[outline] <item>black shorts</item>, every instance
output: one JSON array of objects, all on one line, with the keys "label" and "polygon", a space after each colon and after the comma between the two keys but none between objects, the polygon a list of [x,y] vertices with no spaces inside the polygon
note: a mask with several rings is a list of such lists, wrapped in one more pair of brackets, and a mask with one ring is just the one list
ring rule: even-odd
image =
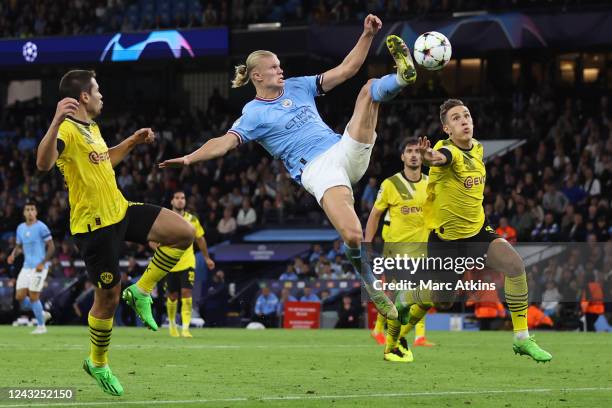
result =
[{"label": "black shorts", "polygon": [[[486,263],[486,255],[491,242],[500,237],[490,225],[485,221],[480,231],[474,236],[467,238],[447,241],[441,239],[434,230],[429,235],[427,256],[432,265],[437,265],[427,270],[424,278],[443,283],[450,283],[452,288],[466,271],[477,269],[482,269]],[[452,302],[454,299],[454,291],[445,291],[441,290],[436,292],[436,302]],[[443,259],[442,263],[443,267],[439,270],[440,264],[432,261],[436,259]]]},{"label": "black shorts", "polygon": [[170,293],[177,292],[181,289],[193,289],[195,278],[195,271],[192,267],[182,271],[168,273],[166,277],[166,291]]},{"label": "black shorts", "polygon": [[148,204],[130,202],[125,217],[119,222],[90,232],[74,234],[75,242],[84,260],[88,273],[89,278],[97,287],[108,289],[113,287],[120,282],[119,261],[123,242],[128,241],[146,245],[149,232],[161,210],[161,207]]}]

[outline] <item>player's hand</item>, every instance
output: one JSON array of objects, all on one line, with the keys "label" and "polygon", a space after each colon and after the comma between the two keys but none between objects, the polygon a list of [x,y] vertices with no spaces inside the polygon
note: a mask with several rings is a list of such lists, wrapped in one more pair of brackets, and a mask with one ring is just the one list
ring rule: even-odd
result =
[{"label": "player's hand", "polygon": [[380,30],[382,27],[382,21],[376,16],[372,14],[370,14],[365,18],[364,23],[364,33],[373,36],[377,34]]},{"label": "player's hand", "polygon": [[7,262],[10,266],[11,265],[13,264],[15,259],[13,255],[11,253],[7,258]]},{"label": "player's hand", "polygon": [[159,168],[178,168],[185,167],[189,166],[190,162],[186,155],[182,157],[166,160],[158,165]]},{"label": "player's hand", "polygon": [[43,271],[44,267],[44,264],[43,263],[39,263],[36,267],[36,269],[35,267],[36,272],[40,272]]},{"label": "player's hand", "polygon": [[74,115],[77,111],[80,103],[76,99],[67,97],[58,102],[56,109],[55,115],[53,121],[59,124],[69,115]]},{"label": "player's hand", "polygon": [[210,257],[206,257],[205,260],[208,270],[213,270],[215,267],[215,263]]},{"label": "player's hand", "polygon": [[445,164],[447,159],[443,154],[431,148],[430,142],[426,136],[418,139],[419,141],[418,146],[424,162],[428,165],[435,166],[439,166]]},{"label": "player's hand", "polygon": [[151,128],[144,128],[137,130],[131,137],[135,139],[136,144],[150,144],[154,142],[155,140],[155,134],[152,130]]}]

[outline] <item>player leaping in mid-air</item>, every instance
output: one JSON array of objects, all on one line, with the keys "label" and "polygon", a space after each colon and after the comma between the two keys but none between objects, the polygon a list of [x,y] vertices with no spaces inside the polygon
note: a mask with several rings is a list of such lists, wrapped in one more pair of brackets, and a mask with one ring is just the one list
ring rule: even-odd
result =
[{"label": "player leaping in mid-air", "polygon": [[397,318],[397,309],[384,293],[373,289],[374,276],[367,262],[362,262],[361,246],[363,235],[361,224],[354,208],[352,185],[359,181],[367,169],[376,135],[375,131],[380,103],[392,99],[406,86],[415,82],[416,72],[408,49],[401,38],[390,35],[385,42],[397,65],[397,73],[370,80],[363,86],[357,98],[352,116],[342,136],[333,132],[322,120],[315,105],[315,97],[326,93],[355,75],[363,64],[375,36],[382,26],[381,19],[369,14],[364,21],[364,30],[355,46],[337,67],[318,75],[284,79],[279,60],[271,51],[254,51],[248,57],[245,65],[237,66],[232,86],[236,88],[253,81],[257,96],[243,107],[242,115],[224,135],[210,140],[197,150],[186,156],[165,161],[160,164],[160,168],[184,166],[222,156],[242,143],[257,141],[273,156],[282,160],[292,177],[315,197],[347,246],[346,254],[365,284],[366,290],[381,314],[392,319]]},{"label": "player leaping in mid-air", "polygon": [[[426,137],[420,139],[419,146],[424,162],[430,166],[427,201],[424,207],[426,226],[431,232],[428,241],[428,257],[474,258],[486,257],[486,266],[505,274],[504,290],[514,329],[513,349],[516,354],[527,355],[537,362],[546,362],[552,360],[552,355],[541,348],[529,334],[527,320],[528,298],[528,288],[524,263],[516,250],[489,225],[483,207],[483,202],[486,172],[483,160],[484,146],[473,137],[474,125],[469,109],[459,99],[449,99],[440,106],[440,117],[442,128],[449,138],[439,141],[432,149]],[[457,279],[458,275],[451,271],[450,275]],[[444,302],[453,300],[452,294]],[[439,291],[432,298],[443,293]]]}]

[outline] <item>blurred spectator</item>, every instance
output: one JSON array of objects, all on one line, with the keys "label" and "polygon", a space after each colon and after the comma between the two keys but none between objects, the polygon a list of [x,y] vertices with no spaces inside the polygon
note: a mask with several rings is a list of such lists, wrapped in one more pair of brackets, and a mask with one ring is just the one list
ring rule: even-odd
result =
[{"label": "blurred spectator", "polygon": [[339,311],[338,312],[338,320],[334,328],[359,328],[360,311],[353,303],[351,296],[346,295],[342,299],[342,303]]},{"label": "blurred spectator", "polygon": [[281,291],[281,297],[277,306],[277,312],[276,310],[277,315],[280,320],[281,327],[283,326],[284,310],[284,309],[286,302],[294,302],[298,300],[292,295],[291,294],[289,289],[284,287]]},{"label": "blurred spectator", "polygon": [[581,303],[581,308],[586,320],[586,331],[593,332],[595,331],[595,323],[599,316],[605,312],[604,299],[604,294],[602,280],[599,274],[593,273],[592,272],[587,275],[585,282],[586,284],[582,292]]},{"label": "blurred spectator", "polygon": [[200,300],[200,313],[204,320],[206,327],[222,327],[226,326],[227,309],[228,305],[229,294],[227,285],[225,281],[225,272],[219,269],[213,276],[210,285]]},{"label": "blurred spectator", "polygon": [[557,215],[561,214],[565,209],[565,208],[568,203],[568,198],[562,193],[558,191],[553,183],[547,183],[545,186],[545,192],[542,198],[542,206],[545,211],[551,211]]},{"label": "blurred spectator", "polygon": [[279,280],[296,281],[298,280],[298,276],[295,272],[295,268],[294,268],[293,264],[288,264],[285,272],[284,272],[280,275]]},{"label": "blurred spectator", "polygon": [[255,317],[257,321],[261,322],[264,326],[269,328],[273,327],[277,327],[277,318],[276,314],[279,301],[278,297],[273,293],[272,293],[268,287],[263,287],[261,293],[256,301],[255,308]]},{"label": "blurred spectator", "polygon": [[509,225],[506,217],[501,217],[499,222],[499,226],[496,230],[497,234],[503,238],[505,238],[509,243],[513,244],[517,242],[517,234],[516,229]]},{"label": "blurred spectator", "polygon": [[559,237],[559,229],[558,225],[554,220],[553,214],[549,212],[545,215],[544,220],[536,225],[531,234],[532,240],[542,242],[549,242],[558,241]]},{"label": "blurred spectator", "polygon": [[541,306],[547,316],[552,317],[556,317],[559,303],[562,299],[562,297],[558,290],[554,280],[548,280],[546,284],[546,289],[542,295],[542,301]]},{"label": "blurred spectator", "polygon": [[328,251],[327,257],[330,261],[334,261],[339,256],[344,256],[344,247],[341,240],[335,240],[332,247],[329,252]]},{"label": "blurred spectator", "polygon": [[223,213],[223,218],[219,221],[217,225],[217,229],[222,239],[226,239],[231,238],[236,231],[237,227],[236,219],[232,216],[232,211],[230,208],[226,208]]},{"label": "blurred spectator", "polygon": [[370,177],[367,184],[364,189],[361,198],[361,211],[368,214],[371,210],[375,201],[378,189],[377,180],[375,177]]},{"label": "blurred spectator", "polygon": [[244,198],[242,202],[242,206],[238,212],[237,218],[236,220],[239,231],[244,231],[249,230],[253,228],[257,220],[257,216],[255,210],[251,207],[251,203],[249,198]]},{"label": "blurred spectator", "polygon": [[313,293],[312,288],[308,287],[304,287],[302,297],[300,297],[299,301],[302,302],[320,302],[320,298],[315,294]]}]

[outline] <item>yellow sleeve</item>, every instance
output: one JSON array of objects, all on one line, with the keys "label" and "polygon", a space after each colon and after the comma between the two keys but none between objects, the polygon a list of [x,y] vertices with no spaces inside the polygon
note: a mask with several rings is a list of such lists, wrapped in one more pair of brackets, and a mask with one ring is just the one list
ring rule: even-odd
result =
[{"label": "yellow sleeve", "polygon": [[391,188],[390,183],[386,178],[382,183],[378,192],[376,200],[374,204],[375,208],[381,211],[385,211],[389,206],[390,192]]},{"label": "yellow sleeve", "polygon": [[69,122],[65,121],[60,125],[58,132],[58,139],[64,143],[64,148],[62,152],[58,158],[67,153],[67,152],[72,144],[73,132],[73,128]]},{"label": "yellow sleeve", "polygon": [[192,216],[192,223],[195,229],[195,239],[203,237],[205,234],[205,232],[203,228],[200,223],[198,218],[194,216]]}]

